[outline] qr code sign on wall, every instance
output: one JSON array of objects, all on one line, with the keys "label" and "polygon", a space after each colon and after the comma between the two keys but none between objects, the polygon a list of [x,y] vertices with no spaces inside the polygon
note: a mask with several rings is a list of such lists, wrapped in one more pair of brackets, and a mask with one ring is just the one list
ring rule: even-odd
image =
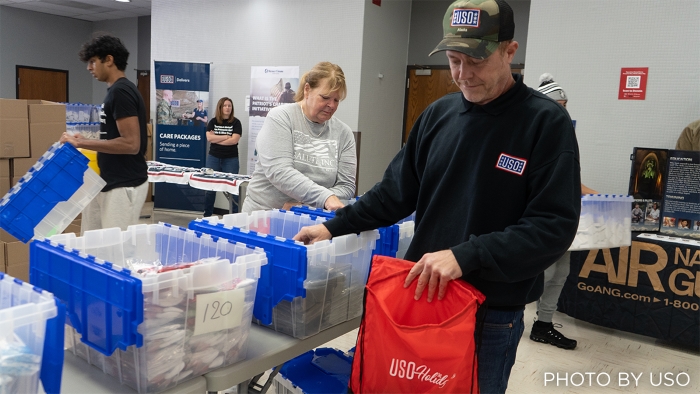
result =
[{"label": "qr code sign on wall", "polygon": [[621,68],[618,99],[623,100],[644,100],[646,95],[646,89],[648,73],[648,67],[644,67],[642,68]]},{"label": "qr code sign on wall", "polygon": [[640,86],[641,80],[641,76],[627,76],[626,87],[627,88],[639,88]]}]

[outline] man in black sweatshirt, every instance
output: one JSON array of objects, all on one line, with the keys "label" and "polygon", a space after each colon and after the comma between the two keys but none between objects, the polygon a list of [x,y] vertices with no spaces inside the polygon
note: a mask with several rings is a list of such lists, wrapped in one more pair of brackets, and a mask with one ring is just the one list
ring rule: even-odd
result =
[{"label": "man in black sweatshirt", "polygon": [[510,64],[519,44],[513,40],[514,25],[511,7],[502,0],[457,0],[445,12],[444,38],[432,53],[446,51],[452,76],[462,92],[449,94],[430,105],[417,120],[404,147],[391,162],[382,180],[354,204],[337,211],[335,218],[323,224],[303,229],[295,238],[306,243],[390,225],[416,211],[415,235],[404,258],[417,262],[405,280],[406,286],[418,277],[415,299],[419,300],[426,287],[428,303],[435,297],[442,299],[450,280],[460,279],[469,282],[486,295],[488,309],[485,315],[478,361],[479,385],[482,393],[505,393],[518,344],[524,330],[523,315],[525,304],[538,300],[543,290],[543,271],[557,260],[569,247],[576,233],[581,204],[579,153],[571,119],[563,107],[523,84],[522,76],[510,73]]}]

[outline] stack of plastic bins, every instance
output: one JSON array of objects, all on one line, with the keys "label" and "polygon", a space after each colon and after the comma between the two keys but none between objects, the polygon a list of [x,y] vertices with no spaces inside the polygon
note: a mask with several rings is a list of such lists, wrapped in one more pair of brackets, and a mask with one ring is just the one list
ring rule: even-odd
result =
[{"label": "stack of plastic bins", "polygon": [[66,130],[68,134],[72,135],[76,134],[80,134],[84,139],[100,140],[100,122],[68,122],[66,125]]},{"label": "stack of plastic bins", "polygon": [[60,392],[63,357],[64,334],[62,329],[63,325],[56,317],[58,313],[65,313],[65,309],[58,303],[50,293],[0,272],[0,393],[22,393],[33,394],[38,392],[40,376],[46,393],[56,393]]},{"label": "stack of plastic bins", "polygon": [[286,362],[275,377],[273,382],[276,394],[342,394],[347,392],[348,384],[350,377],[352,362],[352,358],[337,349],[325,348],[317,348]]},{"label": "stack of plastic bins", "polygon": [[67,123],[72,122],[78,122],[79,116],[79,111],[77,105],[72,103],[65,103],[66,107],[66,121]]},{"label": "stack of plastic bins", "polygon": [[611,248],[631,245],[631,218],[630,214],[631,204],[634,200],[632,196],[626,195],[594,195],[590,194],[582,196],[582,202],[580,219],[576,236],[569,250],[585,250]]},{"label": "stack of plastic bins", "polygon": [[[141,393],[153,393],[168,389],[187,379],[202,375],[213,369],[245,359],[257,283],[261,266],[268,261],[262,249],[161,223],[157,224],[131,226],[125,231],[115,228],[85,232],[83,238],[71,234],[63,234],[32,243],[30,251],[30,276],[33,283],[53,291],[56,297],[67,303],[71,326],[68,347],[74,353]],[[145,274],[124,267],[158,262],[163,266],[158,273]]]},{"label": "stack of plastic bins", "polygon": [[283,333],[299,338],[306,338],[330,327],[361,315],[362,311],[362,298],[368,274],[371,254],[379,235],[377,230],[343,236],[306,246],[290,239],[303,227],[324,222],[326,218],[291,212],[274,210],[226,215],[221,219],[214,217],[196,220],[190,223],[189,228],[196,230],[262,247],[268,252],[269,264],[262,269],[254,313],[255,317],[263,324]]},{"label": "stack of plastic bins", "polygon": [[34,237],[41,238],[61,233],[100,191],[106,183],[94,171],[88,168],[88,159],[70,144],[55,143],[37,162],[9,191],[0,202],[0,226],[14,236],[25,243]]}]

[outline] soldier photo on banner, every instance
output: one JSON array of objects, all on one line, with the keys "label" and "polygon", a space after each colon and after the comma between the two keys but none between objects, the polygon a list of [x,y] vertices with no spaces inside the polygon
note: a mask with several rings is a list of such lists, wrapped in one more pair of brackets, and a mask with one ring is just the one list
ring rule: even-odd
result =
[{"label": "soldier photo on banner", "polygon": [[156,114],[156,123],[162,125],[199,126],[206,127],[206,121],[199,120],[196,118],[206,119],[208,114],[209,98],[209,92],[203,91],[172,90],[166,89],[156,89],[156,96],[157,103]]},{"label": "soldier photo on banner", "polygon": [[251,91],[249,113],[250,116],[266,116],[270,109],[283,104],[295,102],[294,97],[299,82],[299,78],[285,78],[277,75],[273,76],[266,76],[262,78],[253,78],[251,82]]}]

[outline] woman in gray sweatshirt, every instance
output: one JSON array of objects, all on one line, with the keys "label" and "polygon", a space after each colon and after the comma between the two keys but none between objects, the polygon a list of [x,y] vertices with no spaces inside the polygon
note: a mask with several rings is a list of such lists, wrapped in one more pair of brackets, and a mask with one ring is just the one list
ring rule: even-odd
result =
[{"label": "woman in gray sweatshirt", "polygon": [[333,116],[341,100],[345,98],[347,92],[343,70],[338,66],[328,62],[320,62],[302,76],[295,98],[295,103],[275,107],[268,114],[256,140],[258,159],[243,205],[243,211],[267,210],[275,208],[288,209],[291,205],[302,204],[333,210],[343,207],[341,200],[351,199],[355,193],[356,155],[354,138],[351,129],[344,123]]}]

